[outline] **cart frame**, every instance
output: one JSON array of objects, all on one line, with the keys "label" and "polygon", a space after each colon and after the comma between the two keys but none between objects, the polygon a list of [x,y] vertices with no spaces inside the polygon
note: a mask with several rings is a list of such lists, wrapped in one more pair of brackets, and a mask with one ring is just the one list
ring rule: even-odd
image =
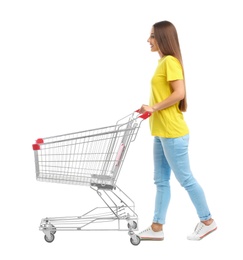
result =
[{"label": "cart frame", "polygon": [[[54,241],[56,231],[116,231],[127,231],[130,238],[130,242],[134,245],[140,244],[140,238],[134,232],[138,227],[138,216],[135,211],[135,203],[131,198],[116,185],[119,175],[122,166],[131,142],[135,140],[142,121],[148,118],[151,114],[147,112],[143,114],[138,114],[138,110],[117,121],[116,125],[62,135],[37,139],[35,144],[31,145],[34,151],[36,178],[39,181],[68,184],[89,185],[92,190],[95,191],[104,203],[106,207],[96,207],[80,216],[56,217],[47,217],[42,219],[39,228],[44,234],[44,239],[49,243]],[[111,226],[102,228],[103,223]]]}]

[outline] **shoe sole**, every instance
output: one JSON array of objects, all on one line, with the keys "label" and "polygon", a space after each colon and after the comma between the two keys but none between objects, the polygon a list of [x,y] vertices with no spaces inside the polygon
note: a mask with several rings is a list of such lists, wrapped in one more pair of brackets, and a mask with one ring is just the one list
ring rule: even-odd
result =
[{"label": "shoe sole", "polygon": [[165,239],[163,238],[156,238],[144,237],[140,237],[140,240],[143,241],[162,241]]}]

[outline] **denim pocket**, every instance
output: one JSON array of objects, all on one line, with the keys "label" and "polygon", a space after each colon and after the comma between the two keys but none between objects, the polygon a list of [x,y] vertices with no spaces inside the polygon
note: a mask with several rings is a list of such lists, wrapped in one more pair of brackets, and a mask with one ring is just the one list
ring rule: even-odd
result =
[{"label": "denim pocket", "polygon": [[189,142],[189,134],[186,135],[181,137],[183,140]]},{"label": "denim pocket", "polygon": [[174,147],[177,148],[181,148],[179,147],[183,148],[188,147],[189,139],[189,134],[186,135],[181,137],[179,137],[174,139]]}]

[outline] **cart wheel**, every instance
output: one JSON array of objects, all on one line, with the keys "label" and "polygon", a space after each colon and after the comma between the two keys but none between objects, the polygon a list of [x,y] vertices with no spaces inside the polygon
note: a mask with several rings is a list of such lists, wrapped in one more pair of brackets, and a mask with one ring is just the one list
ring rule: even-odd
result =
[{"label": "cart wheel", "polygon": [[137,224],[134,220],[131,227],[130,223],[127,224],[128,228],[132,227],[130,228],[135,229],[137,228]]},{"label": "cart wheel", "polygon": [[139,236],[136,236],[136,239],[130,238],[130,240],[131,244],[137,246],[135,245],[139,245],[141,240]]},{"label": "cart wheel", "polygon": [[49,243],[53,242],[53,241],[55,237],[53,233],[50,233],[50,237],[49,239],[47,235],[44,236],[45,241]]}]

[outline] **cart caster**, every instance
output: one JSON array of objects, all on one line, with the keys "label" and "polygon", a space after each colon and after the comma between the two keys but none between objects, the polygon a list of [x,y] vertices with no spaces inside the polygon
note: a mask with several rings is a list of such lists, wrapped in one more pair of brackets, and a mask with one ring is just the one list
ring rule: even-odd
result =
[{"label": "cart caster", "polygon": [[139,245],[141,240],[139,236],[135,235],[137,236],[134,238],[131,237],[130,240],[131,244],[137,246],[135,245]]},{"label": "cart caster", "polygon": [[127,226],[130,230],[130,227],[132,229],[136,229],[137,227],[137,222],[133,221],[132,224],[128,223]]},{"label": "cart caster", "polygon": [[54,241],[55,237],[53,233],[52,234],[51,232],[49,236],[45,235],[44,238],[46,242],[50,243]]},{"label": "cart caster", "polygon": [[56,229],[54,225],[51,225],[52,229],[50,232],[54,235],[56,233]]}]

